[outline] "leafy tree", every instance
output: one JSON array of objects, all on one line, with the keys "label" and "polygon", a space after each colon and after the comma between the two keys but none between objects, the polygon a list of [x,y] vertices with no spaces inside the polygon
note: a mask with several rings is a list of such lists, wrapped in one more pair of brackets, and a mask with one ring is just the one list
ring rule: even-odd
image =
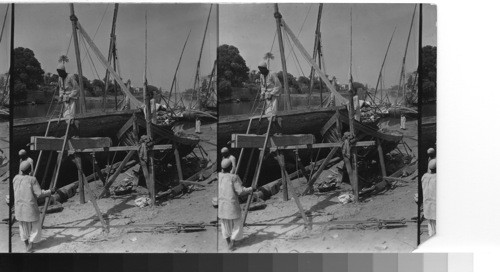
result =
[{"label": "leafy tree", "polygon": [[231,87],[231,83],[227,80],[223,78],[218,80],[218,90],[217,88],[218,96],[221,98],[226,98],[231,96],[231,91],[232,91]]},{"label": "leafy tree", "polygon": [[[294,89],[299,92],[300,92],[300,90],[299,85],[297,81],[293,75],[289,73],[287,73],[287,77],[288,85],[289,87]],[[283,76],[283,72],[281,71],[277,73],[277,75],[282,85],[283,87],[284,85]]]},{"label": "leafy tree", "polygon": [[69,58],[65,55],[61,55],[59,59],[59,62],[65,63],[69,62]]},{"label": "leafy tree", "polygon": [[229,81],[232,87],[242,87],[243,83],[249,80],[249,69],[246,65],[246,63],[239,53],[239,49],[234,46],[225,44],[217,48],[218,59],[217,70],[217,77],[220,83],[223,80]]},{"label": "leafy tree", "polygon": [[[17,90],[32,90],[37,89],[38,85],[43,83],[43,77],[44,73],[39,62],[36,58],[33,51],[28,48],[19,47],[14,49],[14,65],[12,73],[12,77],[14,84],[19,83],[19,87]],[[20,86],[25,86],[22,89]],[[17,97],[14,94],[13,97]],[[14,92],[16,91],[15,87]]]}]

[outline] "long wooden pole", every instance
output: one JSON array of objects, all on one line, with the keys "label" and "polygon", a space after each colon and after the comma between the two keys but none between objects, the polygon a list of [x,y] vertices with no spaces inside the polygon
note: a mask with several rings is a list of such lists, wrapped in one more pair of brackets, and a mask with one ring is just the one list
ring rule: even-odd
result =
[{"label": "long wooden pole", "polygon": [[[200,109],[200,98],[199,81],[199,73],[202,55],[204,45],[207,31],[209,23],[211,13],[213,4],[211,4],[205,27],[203,38],[198,60],[197,65],[193,90],[195,91],[197,95],[196,100],[197,98],[197,109]],[[192,100],[190,103],[191,104]]]},{"label": "long wooden pole", "polygon": [[[187,36],[181,52],[181,54],[178,61],[174,75],[169,93],[168,99],[168,103],[170,102],[171,97],[174,86],[176,81],[178,69],[179,69],[180,65],[183,55],[184,51],[190,35],[191,31],[192,30],[190,30]],[[170,105],[166,105],[168,106]],[[174,104],[175,106],[175,103]]]},{"label": "long wooden pole", "polygon": [[346,105],[349,101],[343,97],[340,93],[338,93],[334,87],[329,81],[326,75],[314,60],[309,55],[306,50],[283,19],[281,19],[281,23],[285,31],[289,36],[309,64],[315,68],[315,72],[319,75],[324,82],[326,86],[329,90],[332,96],[335,100],[336,105]]},{"label": "long wooden pole", "polygon": [[[145,51],[144,74],[144,85],[143,94],[145,106],[145,114],[147,135],[150,140],[154,136],[152,135],[151,122],[152,121],[151,114],[151,103],[149,93],[147,90],[148,83],[147,82],[147,21],[147,10],[145,16]],[[146,150],[147,154],[147,158],[149,166],[148,173],[146,180],[148,183],[148,187],[153,204],[156,205],[155,179],[154,166],[154,150]],[[145,146],[145,144],[142,145]]]},{"label": "long wooden pole", "polygon": [[[118,7],[119,5],[117,2],[114,7],[114,11],[113,15],[112,26],[110,36],[110,41],[108,55],[108,62],[111,63],[112,58],[115,45],[116,41],[115,31],[116,27],[116,23],[118,11]],[[103,103],[102,107],[104,112],[106,108],[107,90],[109,86],[109,72],[107,69],[104,77],[105,83],[105,87],[103,93]]]},{"label": "long wooden pole", "polygon": [[[313,55],[312,59],[315,60],[317,55],[318,47],[318,43],[320,38],[320,34],[321,18],[323,5],[321,2],[319,6],[316,29],[315,34],[315,38],[313,51]],[[311,67],[310,78],[309,92],[308,99],[308,108],[310,105],[310,99],[311,99],[314,81],[314,67]]]},{"label": "long wooden pole", "polygon": [[[269,120],[268,126],[264,143],[263,147],[260,153],[257,165],[256,172],[253,178],[252,187],[254,189],[258,188],[256,187],[260,176],[262,164],[270,135],[271,127],[275,117],[273,114]],[[248,212],[253,196],[253,190],[247,200],[246,207],[243,219],[243,221],[242,225],[244,226],[247,216]]]},{"label": "long wooden pole", "polygon": [[[383,60],[379,73],[377,80],[376,86],[375,87],[375,91],[373,95],[373,101],[375,104],[375,100],[378,89],[379,84],[382,77],[382,75],[383,69],[385,64],[389,49],[393,39],[393,37],[397,27],[395,27],[390,39],[389,43],[386,50]],[[382,94],[381,95],[382,97]],[[381,99],[382,101],[382,98]]]},{"label": "long wooden pole", "polygon": [[288,77],[286,65],[286,59],[285,57],[283,41],[281,28],[282,22],[282,15],[279,13],[278,4],[275,4],[274,8],[275,10],[274,16],[276,20],[277,32],[278,39],[279,45],[280,55],[282,66],[283,83],[284,87],[284,91],[285,97],[284,96],[285,104],[285,110],[291,110],[291,106],[289,89],[288,82]]},{"label": "long wooden pole", "polygon": [[[349,103],[350,105],[348,113],[349,113],[349,120],[350,132],[353,138],[355,137],[354,120],[354,113],[355,109],[354,104],[354,100],[353,98],[355,90],[353,85],[352,68],[352,7],[350,14],[351,21],[350,34],[350,61],[349,78],[350,82]],[[351,146],[352,170],[352,174],[350,178],[351,185],[353,189],[355,201],[357,202],[359,197],[358,179],[357,162],[357,157],[356,146]]]},{"label": "long wooden pole", "polygon": [[71,14],[70,18],[72,22],[73,35],[75,48],[75,53],[77,62],[77,66],[79,78],[79,85],[80,93],[79,102],[80,110],[81,114],[86,112],[85,99],[85,95],[83,81],[82,69],[80,51],[77,32],[78,25],[78,19],[75,15],[74,10],[74,4],[70,4],[70,10]]},{"label": "long wooden pole", "polygon": [[419,6],[419,36],[418,59],[418,116],[419,114],[418,123],[418,143],[420,148],[418,148],[418,155],[420,159],[418,161],[418,174],[419,178],[418,183],[418,191],[417,212],[418,216],[417,225],[417,245],[419,245],[421,240],[420,238],[421,228],[421,207],[423,199],[423,192],[421,180],[422,176],[426,172],[427,166],[426,160],[422,159],[426,157],[426,148],[423,144],[422,137],[422,120],[421,116],[422,112],[422,101],[423,96],[422,87],[422,71],[423,73],[422,60],[423,51],[422,44],[422,26],[423,22],[422,5],[421,3]]},{"label": "long wooden pole", "polygon": [[401,70],[399,83],[398,88],[398,99],[399,97],[400,92],[401,88],[401,85],[403,85],[403,96],[402,98],[404,103],[406,89],[404,81],[405,79],[405,65],[407,53],[408,48],[412,29],[416,11],[417,4],[415,4],[412,17],[411,23],[407,39],[405,48],[405,52],[403,58]]}]

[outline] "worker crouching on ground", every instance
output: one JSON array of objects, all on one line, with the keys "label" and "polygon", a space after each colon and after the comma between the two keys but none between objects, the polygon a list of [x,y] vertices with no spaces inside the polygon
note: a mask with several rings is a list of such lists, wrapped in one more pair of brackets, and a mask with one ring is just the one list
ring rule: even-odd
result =
[{"label": "worker crouching on ground", "polygon": [[433,236],[436,232],[436,159],[430,159],[428,166],[430,172],[423,175],[422,180],[423,200],[423,204],[424,216],[428,221],[428,231],[429,237]]},{"label": "worker crouching on ground", "polygon": [[30,172],[27,174],[31,176],[33,175],[34,165],[33,159],[29,157],[27,151],[23,149],[21,149],[18,154],[20,159],[19,175],[20,173],[21,175],[21,163],[24,161],[28,162],[30,165]]},{"label": "worker crouching on ground", "polygon": [[229,153],[229,149],[226,147],[225,147],[221,149],[221,154],[224,160],[225,159],[229,159],[231,163],[231,168],[230,173],[232,174],[236,174],[236,158],[232,155]]},{"label": "worker crouching on ground", "polygon": [[223,159],[221,163],[222,170],[218,177],[218,214],[221,224],[221,232],[228,245],[228,250],[233,250],[235,241],[237,240],[241,240],[243,228],[241,218],[241,209],[238,197],[253,192],[252,188],[243,187],[241,180],[237,175],[230,173],[232,166],[230,159]]},{"label": "worker crouching on ground", "polygon": [[36,178],[27,174],[31,171],[31,166],[29,162],[23,161],[20,166],[21,170],[21,173],[15,176],[13,180],[15,207],[15,216],[19,223],[20,238],[24,243],[26,248],[26,252],[32,252],[33,244],[39,242],[41,237],[41,233],[40,212],[38,206],[37,199],[51,196],[55,191],[55,189],[47,190],[42,190]]},{"label": "worker crouching on ground", "polygon": [[61,62],[57,67],[57,72],[59,76],[58,84],[59,92],[59,101],[63,103],[62,116],[67,122],[71,122],[71,127],[73,131],[72,135],[78,136],[79,132],[78,123],[74,120],[76,111],[76,102],[79,96],[79,86],[76,75],[67,73],[65,67],[64,62]]}]

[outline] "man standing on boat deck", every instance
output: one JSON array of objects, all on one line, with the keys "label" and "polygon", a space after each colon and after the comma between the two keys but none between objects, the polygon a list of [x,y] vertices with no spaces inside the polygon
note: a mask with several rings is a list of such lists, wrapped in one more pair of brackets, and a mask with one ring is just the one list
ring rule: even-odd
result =
[{"label": "man standing on boat deck", "polygon": [[58,84],[59,90],[59,101],[63,103],[63,111],[62,116],[67,122],[71,122],[71,126],[77,136],[79,131],[77,122],[74,121],[76,110],[76,102],[79,96],[79,86],[76,75],[67,73],[63,61],[57,67],[57,72],[59,76]]},{"label": "man standing on boat deck", "polygon": [[226,240],[229,250],[233,250],[235,241],[242,239],[243,229],[241,217],[241,209],[238,196],[248,194],[253,191],[253,187],[243,187],[241,180],[237,175],[230,173],[232,166],[230,159],[222,159],[221,166],[222,170],[218,175],[218,218],[220,219],[222,236]]},{"label": "man standing on boat deck", "polygon": [[278,109],[278,99],[280,92],[282,86],[276,73],[269,70],[267,66],[267,61],[263,61],[259,64],[258,68],[260,72],[260,83],[261,93],[260,95],[261,99],[265,99],[265,114],[268,115],[276,114]]},{"label": "man standing on boat deck", "polygon": [[423,202],[423,208],[424,216],[428,221],[428,233],[429,237],[433,236],[436,232],[436,171],[436,159],[430,159],[428,166],[430,172],[423,175],[422,180]]}]

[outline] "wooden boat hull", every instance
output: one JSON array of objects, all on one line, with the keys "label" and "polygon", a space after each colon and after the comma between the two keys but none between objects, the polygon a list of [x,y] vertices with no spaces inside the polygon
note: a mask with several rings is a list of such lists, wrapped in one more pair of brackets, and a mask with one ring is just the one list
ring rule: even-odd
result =
[{"label": "wooden boat hull", "polygon": [[[95,112],[79,115],[74,119],[79,123],[80,137],[107,137],[111,138],[114,146],[119,145],[119,140],[117,134],[122,127],[126,124],[135,112],[140,123],[145,123],[142,112],[134,110],[125,110],[125,111],[105,113],[99,112]],[[14,150],[28,149],[31,136],[44,136],[48,123],[48,118],[40,117],[36,118],[30,118],[14,119],[13,132],[16,136],[11,143]],[[181,157],[187,155],[196,147],[198,140],[190,137],[177,136],[168,128],[154,128],[154,138],[158,137],[161,144],[175,142],[179,143],[178,144]],[[57,186],[65,185],[77,179],[77,170],[73,163],[69,160],[64,160],[62,166],[63,171]],[[59,122],[57,120],[51,122],[48,136],[63,137],[67,124],[64,119]],[[96,158],[102,169],[107,161],[113,159],[115,163],[125,156],[125,152],[118,152],[114,158],[106,152],[96,153]],[[42,179],[48,156],[45,152],[37,176],[38,180]],[[83,160],[83,167],[85,172],[92,173],[92,164],[87,160]],[[31,156],[36,161],[39,152],[33,152]],[[50,164],[54,164],[56,157],[54,155]],[[52,173],[52,168],[49,167],[49,178]],[[173,158],[173,155],[163,156],[169,158]],[[14,167],[18,168],[18,162]],[[140,130],[145,132],[145,129]]]},{"label": "wooden boat hull", "polygon": [[[327,122],[336,113],[336,109],[330,108],[323,109],[297,110],[278,113],[277,118],[281,118],[282,134],[312,134],[316,137],[316,142],[322,142],[323,138],[320,131]],[[380,140],[384,153],[388,153],[396,147],[402,138],[402,134],[391,132],[381,132],[376,129],[374,125],[366,125],[359,122],[355,121],[356,138],[360,141],[369,140]],[[245,134],[249,123],[249,115],[235,115],[220,118],[218,128],[218,147],[230,146],[231,134]],[[279,167],[276,161],[268,157],[263,164],[262,175],[259,179],[259,186],[280,177]],[[308,165],[311,160],[321,159],[328,154],[329,150],[324,149],[317,155],[318,151],[302,150],[299,151],[299,156],[304,165]],[[251,133],[264,134],[269,123],[267,118],[262,118],[260,125],[260,132],[258,118],[252,121]],[[249,170],[246,186],[248,186],[251,182],[257,162],[258,153],[256,151],[249,165]],[[349,121],[346,108],[339,109],[340,116],[340,120],[343,124],[342,128],[342,132],[347,131]],[[292,151],[285,152],[287,168],[294,171],[296,167],[295,161],[295,157]],[[245,151],[242,161],[239,174],[244,177],[245,170],[249,160],[251,151]],[[366,155],[371,157],[377,157],[377,151],[375,147],[371,147],[366,149]],[[339,141],[341,135],[336,135],[331,141]],[[232,150],[233,155],[238,156],[240,150]],[[277,133],[276,129],[272,126],[271,134]],[[335,125],[329,130],[336,130]],[[324,142],[330,142],[326,138]]]}]

